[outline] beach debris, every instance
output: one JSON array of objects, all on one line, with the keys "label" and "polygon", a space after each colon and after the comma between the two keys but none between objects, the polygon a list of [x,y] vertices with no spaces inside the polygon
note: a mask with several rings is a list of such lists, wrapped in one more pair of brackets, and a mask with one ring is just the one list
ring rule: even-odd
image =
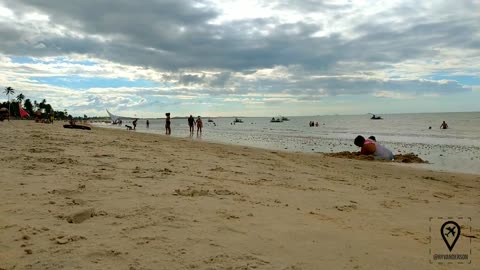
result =
[{"label": "beach debris", "polygon": [[25,251],[24,249],[25,253],[29,254],[30,255],[34,252],[30,249],[25,249]]},{"label": "beach debris", "polygon": [[94,208],[88,208],[76,212],[68,216],[67,217],[67,221],[70,223],[74,223],[76,224],[81,223],[86,220],[94,216]]}]

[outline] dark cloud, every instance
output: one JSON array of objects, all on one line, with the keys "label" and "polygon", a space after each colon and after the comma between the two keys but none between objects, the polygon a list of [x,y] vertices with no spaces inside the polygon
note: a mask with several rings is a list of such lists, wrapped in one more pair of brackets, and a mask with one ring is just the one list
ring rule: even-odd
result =
[{"label": "dark cloud", "polygon": [[[441,82],[416,79],[372,79],[378,70],[393,69],[396,64],[411,60],[425,62],[438,56],[438,49],[451,50],[470,50],[470,57],[478,57],[480,48],[479,21],[472,1],[441,1],[433,7],[423,3],[407,3],[360,20],[357,25],[349,25],[349,31],[333,32],[327,24],[315,23],[311,20],[288,23],[274,17],[230,21],[219,24],[212,23],[221,13],[206,1],[180,0],[88,0],[71,2],[62,0],[0,0],[0,4],[12,9],[19,20],[3,21],[0,25],[0,52],[10,55],[42,57],[80,54],[123,64],[139,66],[172,73],[161,78],[169,83],[197,89],[181,88],[166,92],[160,89],[135,90],[130,96],[121,97],[103,94],[92,94],[78,109],[101,107],[155,106],[148,97],[203,95],[218,97],[253,93],[264,94],[284,94],[298,96],[298,100],[317,100],[327,96],[370,94],[382,91],[388,91],[413,95],[446,94],[472,91],[455,81]],[[263,4],[285,10],[290,8],[302,12],[317,12],[330,13],[341,18],[343,14],[351,12],[351,6],[333,4],[329,1],[297,0],[263,1]],[[285,78],[255,79],[256,70],[284,66],[288,73]],[[38,12],[49,16],[50,22],[31,22],[21,19],[28,12]],[[318,31],[328,30],[329,34],[319,36]],[[202,71],[216,72],[207,77]],[[252,79],[246,80],[241,76],[251,75]],[[22,70],[29,73],[27,65]]]},{"label": "dark cloud", "polygon": [[[56,33],[26,25],[6,24],[0,25],[1,40],[0,47],[4,53],[16,55],[51,56],[75,53],[90,55],[121,63],[156,68],[162,70],[195,69],[223,69],[238,71],[277,66],[300,65],[313,70],[326,71],[334,69],[340,61],[364,61],[372,64],[381,63],[395,63],[410,59],[434,56],[433,48],[478,48],[478,20],[473,16],[447,17],[440,21],[433,21],[429,18],[415,17],[406,25],[383,24],[374,18],[369,22],[354,27],[358,37],[353,39],[339,33],[315,38],[315,33],[323,29],[323,25],[305,22],[283,23],[274,18],[242,20],[217,25],[210,23],[219,13],[205,3],[183,0],[156,1],[150,0],[139,2],[127,0],[90,0],[71,2],[60,0],[3,0],[6,5],[20,15],[26,12],[36,11],[50,15],[50,27],[61,25],[74,32]],[[346,7],[323,1],[305,1],[283,0],[270,4],[284,7],[288,6],[311,10],[335,11]],[[394,14],[390,11],[378,17],[410,16],[407,14]]]}]

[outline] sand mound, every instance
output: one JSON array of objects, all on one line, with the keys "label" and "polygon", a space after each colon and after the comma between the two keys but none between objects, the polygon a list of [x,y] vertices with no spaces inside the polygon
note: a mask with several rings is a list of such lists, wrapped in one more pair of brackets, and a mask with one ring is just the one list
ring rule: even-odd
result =
[{"label": "sand mound", "polygon": [[[327,156],[339,158],[355,159],[360,160],[374,160],[374,156],[362,155],[358,152],[354,152],[344,151],[343,152],[329,153],[324,154]],[[428,161],[423,160],[417,155],[413,153],[409,153],[407,154],[397,154],[396,153],[394,162],[409,163],[428,163]]]},{"label": "sand mound", "polygon": [[399,154],[395,155],[395,160],[396,162],[409,163],[428,163],[428,161],[422,159],[417,155],[413,153],[409,153],[407,154]]}]

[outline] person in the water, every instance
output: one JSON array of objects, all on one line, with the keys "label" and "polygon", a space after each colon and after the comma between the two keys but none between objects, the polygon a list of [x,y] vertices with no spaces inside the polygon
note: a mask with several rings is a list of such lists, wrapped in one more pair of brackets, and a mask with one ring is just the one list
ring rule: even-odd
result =
[{"label": "person in the water", "polygon": [[193,134],[194,130],[195,119],[194,118],[191,114],[189,118],[188,117],[188,122],[190,133],[191,134]]},{"label": "person in the water", "polygon": [[171,133],[171,122],[170,113],[166,113],[165,116],[166,114],[166,123],[165,125],[166,135],[170,135]]},{"label": "person in the water", "polygon": [[366,139],[362,136],[360,135],[355,138],[354,143],[356,146],[361,147],[360,153],[366,155],[373,155],[375,159],[391,160],[395,159],[393,154],[390,150],[376,142],[376,141],[370,139]]},{"label": "person in the water", "polygon": [[202,133],[203,123],[203,122],[200,116],[199,115],[196,121],[197,129],[197,136]]},{"label": "person in the water", "polygon": [[440,127],[442,129],[447,129],[448,127],[448,125],[444,120]]}]

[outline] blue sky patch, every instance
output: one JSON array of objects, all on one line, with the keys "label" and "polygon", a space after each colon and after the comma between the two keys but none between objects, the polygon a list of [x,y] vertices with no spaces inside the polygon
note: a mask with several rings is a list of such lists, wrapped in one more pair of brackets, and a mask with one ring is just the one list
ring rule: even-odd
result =
[{"label": "blue sky patch", "polygon": [[464,85],[480,85],[480,77],[465,75],[449,75],[438,73],[431,76],[430,77],[431,80],[451,80],[456,81],[461,84]]},{"label": "blue sky patch", "polygon": [[157,87],[160,85],[152,81],[144,80],[130,80],[123,78],[110,78],[92,77],[70,76],[54,76],[50,77],[32,77],[30,78],[39,82],[39,83],[52,85],[60,87],[69,88],[75,90],[79,90],[93,88],[108,88],[131,87],[139,87],[144,88]]},{"label": "blue sky patch", "polygon": [[63,57],[57,57],[50,61],[46,61],[29,57],[22,57],[10,56],[10,58],[13,63],[22,64],[40,63],[41,64],[63,64],[61,63],[76,64],[86,66],[93,66],[97,64],[97,62],[87,60],[83,61],[76,61]]}]

